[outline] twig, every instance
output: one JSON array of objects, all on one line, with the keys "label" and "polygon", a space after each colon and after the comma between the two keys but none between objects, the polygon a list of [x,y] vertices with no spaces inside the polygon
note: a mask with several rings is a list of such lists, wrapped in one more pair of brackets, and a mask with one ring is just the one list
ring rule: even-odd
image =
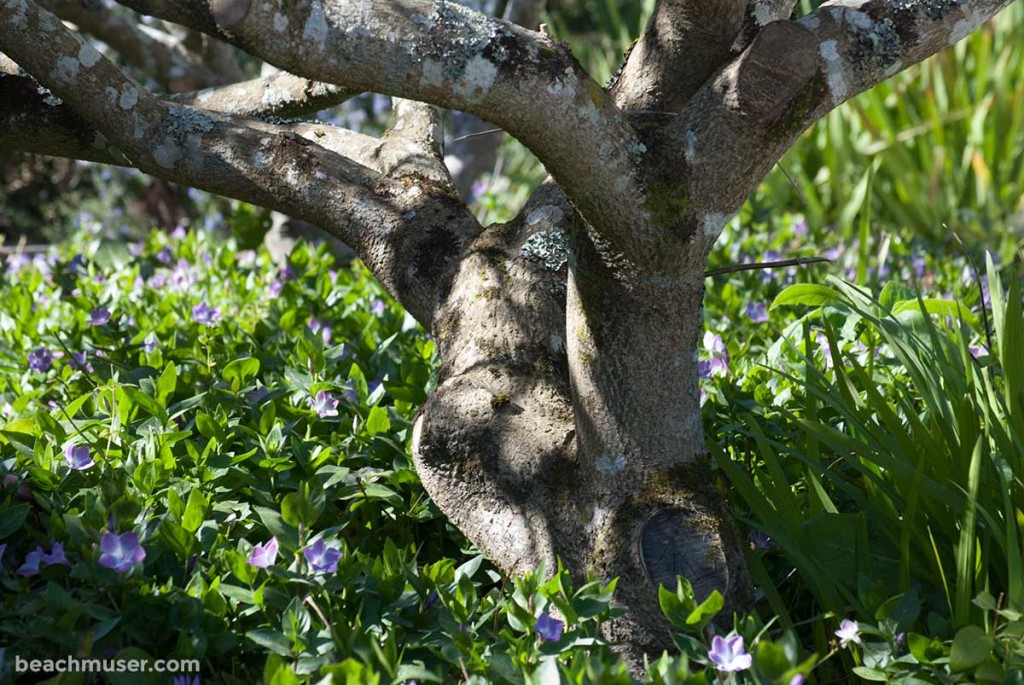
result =
[{"label": "twig", "polygon": [[797,266],[824,262],[831,263],[833,260],[823,257],[808,257],[804,258],[797,258],[785,260],[734,265],[704,272],[705,278],[712,277],[738,272],[753,270],[766,269],[778,267]]}]

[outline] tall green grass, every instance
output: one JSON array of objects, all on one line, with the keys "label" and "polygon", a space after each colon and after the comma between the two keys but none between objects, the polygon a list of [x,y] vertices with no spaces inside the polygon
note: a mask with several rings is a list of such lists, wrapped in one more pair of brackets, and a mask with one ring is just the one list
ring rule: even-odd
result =
[{"label": "tall green grass", "polygon": [[[737,442],[713,450],[741,500],[801,574],[803,582],[823,609],[840,614],[852,609],[864,617],[876,614],[892,596],[913,594],[954,628],[980,621],[981,611],[971,600],[983,590],[1017,607],[1024,606],[1024,577],[1020,527],[1024,513],[1024,318],[1018,276],[1012,277],[1006,296],[990,259],[992,350],[975,360],[969,349],[975,315],[953,302],[924,299],[893,283],[877,297],[835,278],[828,287],[800,285],[782,293],[776,303],[814,305],[816,309],[788,328],[788,345],[801,349],[802,376],[788,375],[806,391],[802,409],[782,410],[793,431],[783,439],[768,439],[752,415],[745,426],[736,427],[756,444],[756,455],[745,454]],[[801,331],[818,319],[827,336],[833,368],[827,371],[814,365],[808,336],[800,340]],[[869,352],[866,365],[844,347],[843,340],[859,340],[882,351]],[[768,598],[777,612],[785,614],[778,591],[754,558],[755,574],[769,581]]]}]

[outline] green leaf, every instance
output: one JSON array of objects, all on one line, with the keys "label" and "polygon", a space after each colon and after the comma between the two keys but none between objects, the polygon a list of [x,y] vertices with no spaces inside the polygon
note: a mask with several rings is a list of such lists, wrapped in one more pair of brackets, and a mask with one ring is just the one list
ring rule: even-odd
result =
[{"label": "green leaf", "polygon": [[11,507],[0,513],[0,539],[3,539],[20,530],[24,524],[31,509],[30,504],[18,504]]},{"label": "green leaf", "polygon": [[157,384],[157,399],[160,404],[165,404],[168,397],[175,391],[178,377],[177,369],[173,362],[169,362],[158,379]]},{"label": "green leaf", "polygon": [[912,299],[898,301],[892,308],[892,314],[897,317],[907,312],[921,313],[922,309],[929,314],[944,316],[949,316],[955,319],[962,318],[964,322],[973,327],[978,325],[977,317],[968,309],[955,301],[935,298],[924,298],[920,300]]},{"label": "green leaf", "polygon": [[953,672],[963,672],[975,668],[984,662],[992,652],[994,641],[992,637],[986,634],[984,630],[977,626],[966,626],[958,631],[953,641],[950,653],[950,667]]},{"label": "green leaf", "polygon": [[246,637],[261,646],[275,654],[286,657],[291,656],[292,652],[291,641],[284,635],[280,631],[268,628],[258,628],[247,632]]},{"label": "green leaf", "polygon": [[236,392],[241,388],[246,386],[259,372],[261,365],[259,359],[252,357],[243,357],[234,360],[226,365],[221,374],[224,379],[230,383],[232,391]]},{"label": "green leaf", "polygon": [[699,605],[692,611],[686,619],[686,624],[697,629],[701,632],[721,610],[724,606],[724,599],[717,589],[716,589]]},{"label": "green leaf", "polygon": [[207,505],[207,501],[198,488],[193,488],[190,493],[182,519],[182,527],[187,531],[191,533],[195,533],[205,520],[205,513]]},{"label": "green leaf", "polygon": [[365,428],[368,435],[372,436],[380,433],[390,431],[391,425],[386,408],[379,406],[374,406],[370,411],[366,421]]},{"label": "green leaf", "polygon": [[769,309],[770,311],[783,306],[813,306],[817,307],[841,297],[839,292],[829,287],[815,284],[796,284],[786,288],[776,297]]}]

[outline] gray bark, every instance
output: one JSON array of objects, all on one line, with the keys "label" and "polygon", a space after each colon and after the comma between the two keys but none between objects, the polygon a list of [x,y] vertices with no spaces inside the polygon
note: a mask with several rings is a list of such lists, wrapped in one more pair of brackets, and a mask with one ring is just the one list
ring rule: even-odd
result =
[{"label": "gray bark", "polygon": [[[397,126],[380,140],[321,125],[269,123],[233,112],[228,101],[202,94],[173,103],[148,93],[32,1],[0,0],[0,48],[63,101],[57,105],[23,76],[0,76],[0,88],[24,97],[0,97],[0,119],[34,139],[0,132],[0,148],[26,149],[132,165],[156,175],[272,208],[312,222],[351,245],[392,294],[435,334],[442,363],[437,390],[421,410],[414,425],[413,455],[424,485],[443,511],[503,570],[516,574],[560,559],[578,575],[620,576],[616,597],[632,608],[607,631],[634,664],[668,646],[667,627],[657,607],[657,587],[687,574],[701,598],[716,588],[728,598],[726,615],[747,608],[751,593],[740,543],[706,460],[698,401],[696,356],[706,256],[726,221],[796,137],[820,116],[857,93],[964,37],[1011,0],[834,0],[799,21],[787,21],[791,0],[724,2],[667,0],[660,5],[610,93],[598,87],[564,48],[543,35],[450,4],[405,0],[371,3],[336,0],[123,0],[123,4],[219,37],[301,78],[460,109],[493,122],[525,143],[552,175],[511,222],[484,228],[469,214],[443,164],[435,108],[399,102]],[[671,114],[661,118],[633,116],[649,106]],[[283,40],[287,28],[302,30],[304,40]]]}]

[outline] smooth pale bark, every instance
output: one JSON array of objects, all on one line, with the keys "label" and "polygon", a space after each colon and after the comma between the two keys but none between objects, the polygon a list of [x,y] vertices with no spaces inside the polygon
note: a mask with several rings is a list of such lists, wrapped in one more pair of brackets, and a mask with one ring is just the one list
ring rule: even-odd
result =
[{"label": "smooth pale bark", "polygon": [[[845,0],[829,3],[798,21],[788,21],[792,0],[664,0],[609,94],[595,84],[565,49],[545,36],[447,3],[322,1],[122,0],[124,4],[223,38],[305,79],[461,109],[497,123],[527,145],[552,173],[513,221],[483,228],[472,218],[447,175],[434,108],[398,101],[396,126],[380,141],[317,124],[284,126],[159,99],[140,87],[31,1],[0,0],[0,47],[64,103],[56,104],[15,76],[0,77],[0,87],[28,96],[21,105],[0,97],[0,120],[48,141],[23,147],[134,165],[154,174],[306,218],[352,244],[388,290],[434,333],[442,363],[437,390],[420,411],[413,428],[413,455],[424,485],[443,511],[503,570],[516,574],[561,559],[581,580],[589,571],[606,580],[618,575],[617,598],[632,608],[607,631],[634,665],[670,646],[656,588],[687,574],[701,598],[716,588],[727,597],[726,615],[746,609],[751,595],[741,544],[707,462],[699,410],[696,363],[705,258],[726,221],[802,130],[837,104],[963,37],[1011,0]],[[639,107],[664,107],[671,117],[634,116]],[[0,147],[19,148],[18,136],[0,134]],[[224,100],[204,95],[203,107],[226,107]],[[286,40],[287,28],[302,29],[304,40]]]}]

